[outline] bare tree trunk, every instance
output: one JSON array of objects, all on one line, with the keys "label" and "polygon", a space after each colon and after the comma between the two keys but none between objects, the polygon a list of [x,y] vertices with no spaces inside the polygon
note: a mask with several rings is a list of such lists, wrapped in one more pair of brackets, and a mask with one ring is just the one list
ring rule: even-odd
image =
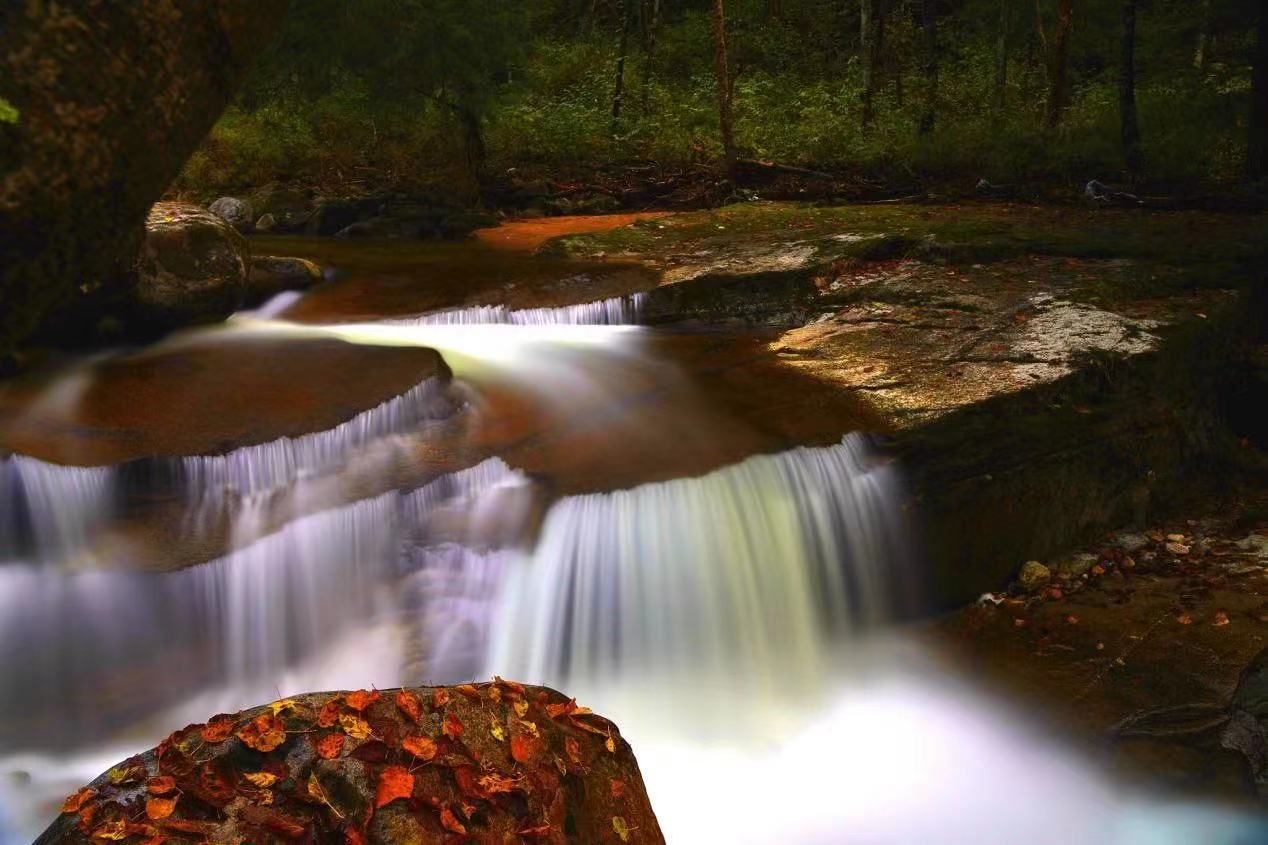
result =
[{"label": "bare tree trunk", "polygon": [[721,138],[723,146],[727,178],[735,185],[737,174],[737,156],[735,147],[732,109],[733,99],[733,80],[729,65],[724,0],[713,0],[712,15],[712,30],[714,45],[714,62],[719,112]]},{"label": "bare tree trunk", "polygon": [[1248,144],[1248,177],[1253,180],[1268,179],[1268,9],[1261,3],[1258,12],[1256,45],[1254,50]]},{"label": "bare tree trunk", "polygon": [[645,115],[650,114],[651,84],[654,76],[657,41],[661,19],[661,0],[650,0],[651,7],[647,30],[641,98],[641,111]]},{"label": "bare tree trunk", "polygon": [[612,119],[611,131],[613,135],[617,134],[623,107],[625,85],[624,82],[628,48],[630,20],[629,0],[622,0],[621,7],[621,26],[611,115]]},{"label": "bare tree trunk", "polygon": [[938,49],[935,0],[922,0],[921,9],[921,20],[924,37],[923,55],[923,68],[925,80],[925,96],[924,107],[919,123],[919,134],[924,135],[930,134],[936,126],[939,79]]},{"label": "bare tree trunk", "polygon": [[1139,133],[1135,85],[1135,56],[1137,0],[1122,0],[1122,19],[1123,23],[1119,88],[1122,150],[1127,171],[1131,181],[1135,182],[1139,175],[1140,165]]},{"label": "bare tree trunk", "polygon": [[1194,58],[1194,67],[1205,74],[1209,66],[1212,37],[1213,15],[1213,5],[1212,0],[1201,0],[1201,18]]},{"label": "bare tree trunk", "polygon": [[862,125],[864,129],[870,128],[874,121],[874,101],[878,86],[878,69],[883,37],[883,15],[882,0],[860,0],[860,52],[863,73],[862,108]]},{"label": "bare tree trunk", "polygon": [[1054,28],[1049,57],[1049,91],[1046,111],[1045,126],[1050,130],[1055,129],[1060,123],[1066,105],[1068,58],[1073,19],[1073,0],[1059,0],[1057,18]]},{"label": "bare tree trunk", "polygon": [[1011,28],[1011,17],[1013,0],[1000,0],[1000,17],[996,48],[995,87],[995,101],[996,121],[1001,120],[1006,107],[1008,74],[1008,59]]}]

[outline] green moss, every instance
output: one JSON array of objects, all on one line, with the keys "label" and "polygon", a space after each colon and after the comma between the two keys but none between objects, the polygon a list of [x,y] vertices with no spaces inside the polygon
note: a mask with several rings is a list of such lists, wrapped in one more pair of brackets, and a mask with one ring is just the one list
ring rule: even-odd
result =
[{"label": "green moss", "polygon": [[14,105],[4,98],[0,96],[0,124],[16,124],[20,117],[20,112]]}]

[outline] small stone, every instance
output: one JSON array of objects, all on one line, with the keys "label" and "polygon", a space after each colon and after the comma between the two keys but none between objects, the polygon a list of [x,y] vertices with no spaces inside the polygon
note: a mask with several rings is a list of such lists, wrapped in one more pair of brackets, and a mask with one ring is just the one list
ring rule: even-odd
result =
[{"label": "small stone", "polygon": [[1187,555],[1190,551],[1190,547],[1178,542],[1174,541],[1172,542],[1168,542],[1165,547],[1169,553],[1179,556]]},{"label": "small stone", "polygon": [[277,227],[277,223],[275,216],[269,212],[260,216],[255,225],[256,232],[267,233]]},{"label": "small stone", "polygon": [[1075,577],[1086,575],[1099,560],[1098,556],[1088,553],[1079,553],[1071,556],[1067,559],[1058,564],[1059,568],[1064,571]]},{"label": "small stone", "polygon": [[1123,532],[1114,536],[1113,541],[1115,544],[1129,554],[1137,551],[1147,546],[1149,542],[1149,538],[1143,534],[1128,532]]},{"label": "small stone", "polygon": [[1047,566],[1037,561],[1029,561],[1022,566],[1018,578],[1021,587],[1028,592],[1034,592],[1047,585],[1051,580],[1051,571]]}]

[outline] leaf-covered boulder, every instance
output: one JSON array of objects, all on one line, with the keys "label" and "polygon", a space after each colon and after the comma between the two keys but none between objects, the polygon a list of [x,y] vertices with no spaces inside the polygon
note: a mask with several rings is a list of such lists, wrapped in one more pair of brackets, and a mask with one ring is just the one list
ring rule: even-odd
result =
[{"label": "leaf-covered boulder", "polygon": [[497,679],[493,683],[304,695],[233,715],[223,715],[174,733],[152,751],[123,762],[66,799],[61,815],[36,843],[144,842],[248,842],[258,845],[289,842],[378,843],[660,843],[664,840],[643,787],[635,757],[615,725],[555,691]]},{"label": "leaf-covered boulder", "polygon": [[285,0],[204,0],[194,3],[149,0],[109,3],[92,0],[61,0],[57,2],[0,2],[0,96],[9,118],[0,122],[0,339],[0,356],[34,332],[53,310],[74,305],[78,298],[113,285],[127,286],[149,208],[162,195],[233,96],[250,65],[280,25],[288,4]]},{"label": "leaf-covered boulder", "polygon": [[249,255],[246,243],[240,234],[222,218],[197,205],[180,202],[159,202],[153,207],[147,220],[144,244],[137,266],[137,281],[131,297],[130,320],[142,333],[159,333],[184,326],[222,320],[241,307],[247,296]]}]

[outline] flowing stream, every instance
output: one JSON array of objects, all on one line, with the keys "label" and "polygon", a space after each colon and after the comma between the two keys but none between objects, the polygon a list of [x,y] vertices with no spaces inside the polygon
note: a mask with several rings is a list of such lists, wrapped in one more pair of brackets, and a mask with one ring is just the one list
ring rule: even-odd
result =
[{"label": "flowing stream", "polygon": [[[619,416],[637,404],[613,385],[649,368],[674,385],[673,367],[647,351],[648,331],[636,327],[641,297],[625,296],[577,306],[510,310],[499,305],[315,326],[284,319],[294,297],[238,318],[229,328],[174,342],[228,344],[264,337],[286,344],[320,336],[362,345],[435,348],[453,370],[454,382],[435,377],[328,430],[201,455],[171,456],[121,466],[71,467],[13,454],[0,465],[0,842],[28,842],[50,819],[64,794],[177,726],[305,690],[451,682],[498,675],[558,686],[616,720],[634,748],[670,842],[911,843],[1236,842],[1252,828],[1234,812],[1162,802],[1118,785],[962,683],[889,628],[919,604],[920,562],[903,507],[901,472],[863,434],[844,432],[838,443],[755,453],[698,472],[570,495],[504,455],[454,452],[451,441],[501,422],[491,396],[511,384],[525,393],[542,425],[574,420],[584,409]],[[156,569],[138,569],[118,552],[156,541],[124,532],[138,514],[163,513],[196,551]],[[651,443],[698,450],[711,435],[656,412],[638,424]],[[644,440],[601,436],[601,448],[638,462]],[[565,447],[592,434],[564,434]]]}]

